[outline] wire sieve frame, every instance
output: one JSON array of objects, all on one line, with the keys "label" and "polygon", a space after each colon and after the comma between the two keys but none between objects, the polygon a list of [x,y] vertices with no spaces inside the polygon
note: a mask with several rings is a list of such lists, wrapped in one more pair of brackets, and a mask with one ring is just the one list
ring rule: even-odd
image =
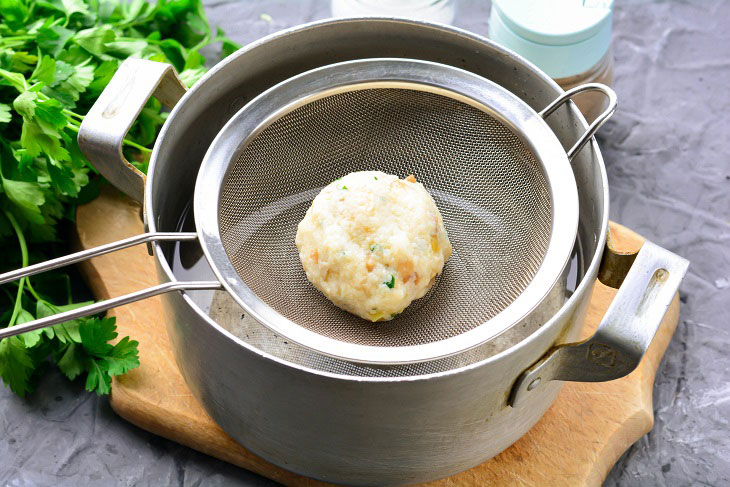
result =
[{"label": "wire sieve frame", "polygon": [[[378,366],[398,365],[434,360],[462,353],[495,338],[521,321],[539,305],[560,278],[569,261],[578,228],[578,197],[575,179],[566,153],[555,135],[538,113],[513,94],[491,81],[459,68],[421,60],[379,58],[343,62],[315,69],[289,79],[260,94],[237,112],[221,130],[208,149],[197,178],[194,199],[195,222],[203,252],[217,277],[236,302],[263,326],[315,352],[341,360]],[[399,346],[377,346],[352,343],[324,336],[308,329],[285,317],[262,300],[250,289],[236,271],[222,242],[218,215],[223,187],[233,164],[251,141],[271,124],[286,114],[313,101],[342,92],[374,88],[394,88],[415,89],[450,97],[483,111],[506,126],[527,146],[543,170],[551,200],[552,224],[544,258],[532,280],[516,299],[495,316],[470,330],[442,340],[417,345]]]}]

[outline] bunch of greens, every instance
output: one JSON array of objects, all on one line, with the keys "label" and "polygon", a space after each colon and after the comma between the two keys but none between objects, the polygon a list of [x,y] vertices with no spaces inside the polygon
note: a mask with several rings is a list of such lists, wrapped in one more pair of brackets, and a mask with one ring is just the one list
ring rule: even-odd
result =
[{"label": "bunch of greens", "polygon": [[[81,120],[126,57],[137,57],[174,64],[185,84],[191,85],[205,73],[205,59],[199,51],[208,44],[221,42],[223,57],[238,47],[219,30],[213,35],[200,0],[157,0],[157,4],[139,0],[7,0],[0,0],[0,269],[8,270],[53,257],[68,251],[64,244],[64,221],[73,221],[76,206],[95,198],[101,180],[80,151],[75,140]],[[125,337],[114,345],[106,343],[117,337],[114,319],[81,319],[0,341],[0,378],[20,397],[32,391],[49,357],[70,380],[86,372],[86,390],[108,394],[111,378],[139,365],[137,342]],[[80,285],[65,272],[51,272],[0,287],[0,327],[12,326],[89,303],[75,301]],[[152,142],[166,115],[158,101],[149,100],[125,141],[125,155],[145,172]]]}]

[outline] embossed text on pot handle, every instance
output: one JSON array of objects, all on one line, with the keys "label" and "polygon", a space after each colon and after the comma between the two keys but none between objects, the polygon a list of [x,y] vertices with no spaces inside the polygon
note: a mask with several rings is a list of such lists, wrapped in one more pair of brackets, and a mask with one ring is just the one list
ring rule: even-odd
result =
[{"label": "embossed text on pot handle", "polygon": [[[604,256],[604,265],[617,267],[614,272],[601,271],[600,275],[607,285],[621,286],[593,336],[584,342],[561,345],[554,348],[535,364],[520,375],[515,384],[508,402],[513,406],[526,399],[531,393],[553,380],[588,382],[599,382],[617,379],[631,373],[638,365],[649,346],[688,268],[688,261],[652,243],[646,241],[631,264],[632,256],[628,254],[609,256]],[[617,254],[609,245],[605,252]],[[621,284],[621,279],[623,272],[627,272]]]},{"label": "embossed text on pot handle", "polygon": [[121,191],[141,203],[144,197],[145,176],[126,160],[122,152],[122,143],[127,133],[150,97],[154,95],[165,106],[172,108],[186,92],[186,88],[171,65],[142,59],[128,59],[121,64],[109,83],[84,118],[79,130],[78,137],[79,147],[96,169]]}]

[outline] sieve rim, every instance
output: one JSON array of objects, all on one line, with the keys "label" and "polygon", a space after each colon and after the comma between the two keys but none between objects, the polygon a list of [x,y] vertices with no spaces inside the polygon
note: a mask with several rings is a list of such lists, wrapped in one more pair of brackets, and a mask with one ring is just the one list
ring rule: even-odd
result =
[{"label": "sieve rim", "polygon": [[[519,322],[539,305],[558,280],[569,261],[578,226],[578,195],[574,176],[565,152],[557,138],[541,117],[525,103],[507,90],[484,78],[461,69],[432,62],[407,59],[378,58],[343,62],[314,69],[284,81],[257,96],[237,112],[220,131],[210,146],[201,165],[196,183],[194,199],[195,221],[202,249],[213,271],[231,296],[260,323],[276,333],[318,353],[342,360],[377,365],[395,365],[427,361],[446,357],[467,351],[496,337]],[[461,334],[429,343],[397,347],[362,345],[327,337],[307,329],[282,315],[260,299],[241,279],[230,260],[221,240],[218,215],[222,187],[227,179],[232,163],[258,134],[281,116],[303,105],[338,92],[382,87],[384,82],[391,86],[428,91],[457,99],[485,112],[506,126],[528,147],[543,169],[551,199],[552,225],[544,259],[529,284],[517,298],[492,318]],[[279,109],[271,111],[272,100]]]}]

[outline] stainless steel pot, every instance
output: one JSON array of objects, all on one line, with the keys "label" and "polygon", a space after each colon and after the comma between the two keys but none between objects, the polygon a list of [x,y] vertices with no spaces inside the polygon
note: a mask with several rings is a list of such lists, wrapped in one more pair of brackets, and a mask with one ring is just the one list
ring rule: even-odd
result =
[{"label": "stainless steel pot", "polygon": [[[604,248],[608,226],[608,190],[604,165],[594,140],[572,161],[580,202],[578,254],[580,283],[558,313],[535,324],[510,330],[494,342],[491,356],[475,364],[436,374],[400,377],[361,377],[327,373],[295,364],[265,352],[229,332],[202,310],[193,293],[175,292],[164,295],[168,331],[179,366],[192,391],[221,428],[251,451],[288,470],[331,482],[362,485],[411,484],[447,476],[477,465],[508,447],[532,427],[553,402],[563,381],[606,381],[626,375],[639,364],[686,270],[688,262],[647,241],[637,255],[621,255]],[[451,27],[394,19],[328,20],[297,27],[254,42],[216,66],[186,94],[170,69],[121,73],[95,111],[78,141],[97,168],[114,184],[141,202],[143,193],[146,224],[150,232],[178,231],[180,218],[191,199],[200,162],[212,139],[231,116],[253,97],[282,80],[312,68],[350,59],[381,57],[408,57],[458,66],[502,85],[539,112],[563,92],[556,83],[527,61],[485,39]],[[121,154],[121,140],[152,92],[173,109],[156,142],[146,186],[142,175],[131,170]],[[621,288],[595,335],[584,343],[572,344],[579,332],[598,271],[608,284]],[[571,147],[586,129],[586,122],[571,103],[559,108],[546,120],[565,147]],[[171,269],[172,247],[163,241],[152,242],[162,286],[175,287],[179,278]]]}]

